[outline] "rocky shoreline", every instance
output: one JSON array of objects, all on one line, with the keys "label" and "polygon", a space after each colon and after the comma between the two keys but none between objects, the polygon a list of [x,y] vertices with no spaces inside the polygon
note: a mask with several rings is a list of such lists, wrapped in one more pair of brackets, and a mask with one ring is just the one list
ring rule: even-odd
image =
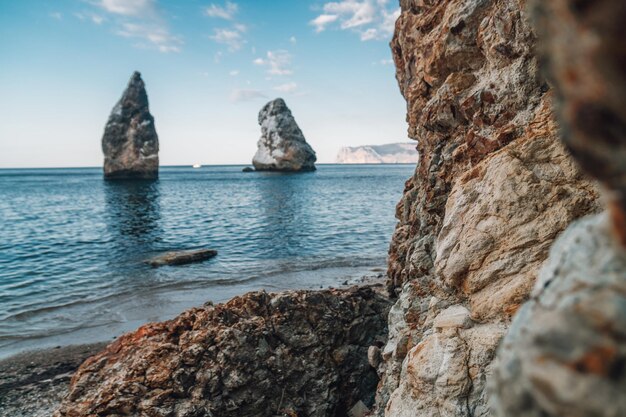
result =
[{"label": "rocky shoreline", "polygon": [[[277,293],[253,292],[237,297],[226,303],[214,306],[210,303],[196,309],[189,310],[170,322],[147,324],[135,332],[121,336],[111,343],[98,343],[58,347],[25,352],[0,360],[0,417],[38,417],[51,416],[70,392],[76,397],[77,389],[84,395],[97,393],[100,382],[84,392],[84,385],[73,383],[71,391],[70,381],[79,379],[77,371],[85,361],[83,375],[94,363],[94,355],[100,359],[112,353],[116,361],[120,352],[118,348],[150,328],[154,328],[171,323],[186,315],[216,309],[227,316],[238,316],[244,311],[251,313],[248,329],[255,327],[268,307],[280,300],[287,304],[279,310],[288,313],[283,324],[286,330],[279,335],[288,349],[294,348],[301,354],[303,346],[297,341],[295,346],[288,347],[292,342],[300,340],[307,335],[298,334],[303,323],[291,315],[299,311],[308,317],[317,309],[319,313],[326,313],[329,305],[336,305],[341,311],[339,323],[343,323],[347,337],[355,337],[362,341],[349,349],[342,339],[327,343],[326,350],[319,349],[325,336],[333,337],[342,332],[337,329],[330,330],[324,326],[333,326],[333,322],[314,319],[313,323],[323,323],[312,354],[319,359],[328,354],[336,359],[342,357],[351,365],[339,368],[329,362],[319,378],[311,378],[310,384],[333,384],[340,380],[345,381],[334,390],[346,394],[349,390],[354,397],[334,394],[335,405],[342,410],[339,414],[351,411],[354,416],[360,416],[373,405],[375,391],[378,380],[375,369],[369,363],[373,361],[370,346],[382,346],[386,337],[386,316],[391,303],[384,289],[384,276],[374,276],[363,276],[358,284],[346,281],[341,287],[316,290],[290,290]],[[246,356],[253,357],[258,350],[258,345],[237,344],[226,349],[237,353],[240,358]],[[285,410],[284,415],[306,402],[306,395],[300,399],[290,393],[290,398],[282,400],[279,409]],[[294,380],[280,389],[296,386],[302,375],[300,365],[296,365],[293,374]],[[88,415],[88,412],[67,411],[67,401],[66,412],[57,415]],[[376,314],[363,317],[359,314],[373,306]],[[313,400],[314,395],[310,393],[308,403],[320,404],[325,401]],[[227,369],[235,364],[219,364],[218,369]],[[306,415],[327,415],[327,410],[321,410],[318,414],[314,412]],[[279,374],[286,370],[283,362],[280,366]],[[131,356],[135,355],[136,346],[129,351]],[[245,356],[240,352],[246,349],[251,350]],[[337,378],[337,372],[343,373],[344,377]],[[229,415],[226,408],[221,415]],[[258,384],[252,384],[252,389],[258,388]],[[312,393],[321,391],[313,388]],[[311,375],[317,371],[311,368]],[[206,326],[208,330],[216,326]],[[253,410],[247,415],[255,415]],[[355,326],[361,326],[357,332]],[[127,370],[133,366],[124,366]],[[159,331],[154,334],[165,334]]]},{"label": "rocky shoreline", "polygon": [[0,361],[0,417],[50,417],[67,393],[71,377],[81,364],[89,357],[97,353],[105,347],[107,343],[93,343],[95,344],[75,345],[45,349],[21,353]]}]

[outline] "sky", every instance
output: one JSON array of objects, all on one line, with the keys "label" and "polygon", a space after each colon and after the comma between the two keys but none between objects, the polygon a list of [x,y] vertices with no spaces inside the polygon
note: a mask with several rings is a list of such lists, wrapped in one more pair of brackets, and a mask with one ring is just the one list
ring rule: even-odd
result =
[{"label": "sky", "polygon": [[108,116],[135,69],[142,73],[160,142],[160,165],[221,164],[247,164],[252,160],[260,133],[257,116],[263,104],[277,97],[283,97],[321,163],[332,163],[341,147],[407,141],[404,100],[398,90],[389,44],[399,9],[397,0],[235,0],[231,1],[189,0],[0,0],[0,168],[29,167],[69,167],[100,166],[103,159],[100,142]]}]

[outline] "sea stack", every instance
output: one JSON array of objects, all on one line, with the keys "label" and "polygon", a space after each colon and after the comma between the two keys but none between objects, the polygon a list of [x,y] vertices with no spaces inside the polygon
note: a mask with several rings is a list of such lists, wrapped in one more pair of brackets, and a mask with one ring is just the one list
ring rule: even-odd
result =
[{"label": "sea stack", "polygon": [[158,179],[158,155],[159,145],[153,117],[149,111],[148,99],[144,83],[139,72],[135,71],[132,75],[127,87],[122,96],[111,112],[102,139],[102,149],[105,157],[104,164],[104,178],[109,179]]},{"label": "sea stack", "polygon": [[311,171],[315,170],[316,153],[306,141],[291,112],[282,98],[278,98],[264,105],[259,114],[258,119],[262,131],[262,135],[258,142],[258,149],[252,162],[257,171]]}]

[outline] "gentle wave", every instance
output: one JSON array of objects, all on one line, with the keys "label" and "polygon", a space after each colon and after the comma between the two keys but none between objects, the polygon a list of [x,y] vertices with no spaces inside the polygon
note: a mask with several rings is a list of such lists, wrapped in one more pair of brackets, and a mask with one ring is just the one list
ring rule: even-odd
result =
[{"label": "gentle wave", "polygon": [[[414,169],[410,166],[322,166],[315,172],[295,176],[276,173],[241,173],[241,167],[163,168],[159,180],[154,182],[104,182],[99,168],[22,170],[0,170],[0,319],[0,356],[3,346],[49,338],[60,345],[79,335],[85,341],[99,337],[110,337],[148,320],[161,319],[208,300],[222,300],[252,289],[311,288],[332,284],[367,267],[384,265],[390,237],[396,221],[393,215],[405,182]],[[143,261],[163,251],[204,248],[217,248],[219,255],[208,262],[177,267],[150,268]]]}]

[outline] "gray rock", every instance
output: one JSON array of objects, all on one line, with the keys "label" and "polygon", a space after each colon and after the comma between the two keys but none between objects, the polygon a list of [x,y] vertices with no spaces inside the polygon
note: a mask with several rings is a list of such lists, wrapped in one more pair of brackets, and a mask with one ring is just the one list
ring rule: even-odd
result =
[{"label": "gray rock", "polygon": [[370,411],[368,407],[361,401],[358,401],[348,412],[348,417],[363,417],[367,416]]},{"label": "gray rock", "polygon": [[254,172],[254,169],[250,167],[246,167],[242,169],[242,172]]},{"label": "gray rock", "polygon": [[615,417],[626,415],[626,309],[626,254],[608,232],[607,215],[598,215],[573,223],[554,245],[535,286],[533,297],[517,314],[498,352],[498,362],[490,384],[492,394],[491,403],[496,416],[534,417],[557,416],[579,417],[592,416]]},{"label": "gray rock", "polygon": [[200,250],[177,251],[171,251],[155,257],[145,262],[154,267],[169,265],[180,265],[199,262],[215,257],[217,254],[217,250],[207,249],[198,249]]},{"label": "gray rock", "polygon": [[368,362],[373,369],[377,369],[380,364],[382,360],[382,358],[381,349],[377,346],[373,345],[368,348],[367,356],[368,358]]},{"label": "gray rock", "polygon": [[262,135],[258,142],[258,149],[252,162],[256,170],[263,171],[310,171],[315,170],[316,153],[306,141],[300,129],[283,99],[278,98],[266,104],[261,110],[258,119],[262,131]]},{"label": "gray rock", "polygon": [[105,157],[104,162],[104,177],[108,179],[154,179],[158,177],[158,155],[159,145],[153,117],[149,112],[148,99],[144,83],[139,72],[134,72],[123,95],[113,109],[106,125],[102,141],[102,149]]}]

